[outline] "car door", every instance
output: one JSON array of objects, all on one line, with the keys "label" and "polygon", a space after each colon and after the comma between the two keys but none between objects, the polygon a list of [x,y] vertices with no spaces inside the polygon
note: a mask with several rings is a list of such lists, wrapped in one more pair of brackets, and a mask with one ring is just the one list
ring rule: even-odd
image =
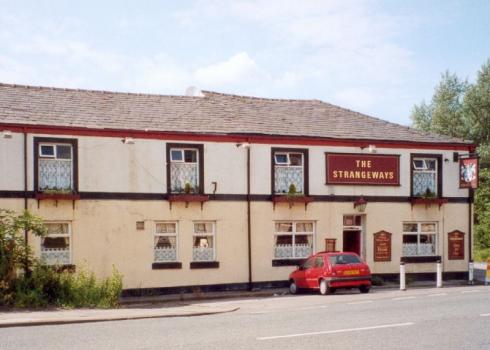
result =
[{"label": "car door", "polygon": [[297,285],[298,288],[308,288],[307,277],[309,273],[311,268],[314,266],[315,257],[311,257],[302,264],[297,272],[295,277],[295,281]]},{"label": "car door", "polygon": [[313,265],[306,273],[306,279],[307,287],[310,288],[318,288],[319,286],[319,279],[322,275],[324,266],[324,261],[323,256],[316,256],[314,259]]}]

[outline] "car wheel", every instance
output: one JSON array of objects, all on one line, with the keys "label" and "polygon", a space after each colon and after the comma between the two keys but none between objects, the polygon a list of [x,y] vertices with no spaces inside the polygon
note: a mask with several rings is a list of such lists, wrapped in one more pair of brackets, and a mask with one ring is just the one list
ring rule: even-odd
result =
[{"label": "car wheel", "polygon": [[359,287],[360,292],[363,293],[369,293],[370,289],[370,287],[365,285],[363,285]]},{"label": "car wheel", "polygon": [[319,286],[319,290],[321,295],[333,294],[335,291],[335,289],[330,287],[327,282],[327,281],[322,279],[320,282]]},{"label": "car wheel", "polygon": [[290,294],[293,294],[294,295],[298,293],[298,288],[294,280],[290,282],[289,288]]}]

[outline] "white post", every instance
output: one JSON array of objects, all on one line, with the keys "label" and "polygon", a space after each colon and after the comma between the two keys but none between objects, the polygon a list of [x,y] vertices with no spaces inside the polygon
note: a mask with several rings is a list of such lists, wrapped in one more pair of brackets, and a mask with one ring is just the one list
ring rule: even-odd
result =
[{"label": "white post", "polygon": [[472,260],[471,259],[469,263],[468,278],[468,283],[471,285],[475,284],[474,283],[474,264]]},{"label": "white post", "polygon": [[441,261],[437,261],[437,267],[436,272],[437,270],[436,282],[436,286],[437,288],[441,288],[442,286],[442,265]]},{"label": "white post", "polygon": [[405,265],[404,262],[401,262],[400,265],[400,289],[401,291],[405,291],[406,289],[405,269]]}]

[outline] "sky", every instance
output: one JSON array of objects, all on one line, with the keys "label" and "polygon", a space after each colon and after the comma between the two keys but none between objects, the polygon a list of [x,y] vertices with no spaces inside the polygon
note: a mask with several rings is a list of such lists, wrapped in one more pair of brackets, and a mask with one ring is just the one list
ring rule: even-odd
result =
[{"label": "sky", "polygon": [[5,83],[130,92],[182,95],[189,86],[220,92],[263,97],[297,99],[317,99],[400,124],[409,125],[412,106],[430,98],[441,74],[447,70],[470,82],[475,81],[477,71],[490,56],[490,0],[400,0],[339,0],[329,1],[289,0],[129,1],[118,0],[78,1],[0,1],[0,82]]}]

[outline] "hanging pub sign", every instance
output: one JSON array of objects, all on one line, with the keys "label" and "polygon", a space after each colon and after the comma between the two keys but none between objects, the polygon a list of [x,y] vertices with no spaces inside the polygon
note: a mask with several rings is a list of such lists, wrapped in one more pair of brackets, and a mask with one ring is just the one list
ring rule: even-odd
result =
[{"label": "hanging pub sign", "polygon": [[460,171],[459,172],[460,179],[459,182],[459,188],[467,188],[476,189],[478,186],[478,158],[464,158],[460,159],[459,166]]},{"label": "hanging pub sign", "polygon": [[456,230],[455,231],[449,232],[448,235],[448,259],[453,260],[464,260],[464,233],[460,231]]},{"label": "hanging pub sign", "polygon": [[399,165],[400,155],[371,155],[344,153],[326,153],[326,184],[351,185],[375,185],[396,186],[400,186],[399,171]]},{"label": "hanging pub sign", "polygon": [[374,234],[374,261],[385,262],[391,261],[391,233],[385,231],[381,231]]}]

